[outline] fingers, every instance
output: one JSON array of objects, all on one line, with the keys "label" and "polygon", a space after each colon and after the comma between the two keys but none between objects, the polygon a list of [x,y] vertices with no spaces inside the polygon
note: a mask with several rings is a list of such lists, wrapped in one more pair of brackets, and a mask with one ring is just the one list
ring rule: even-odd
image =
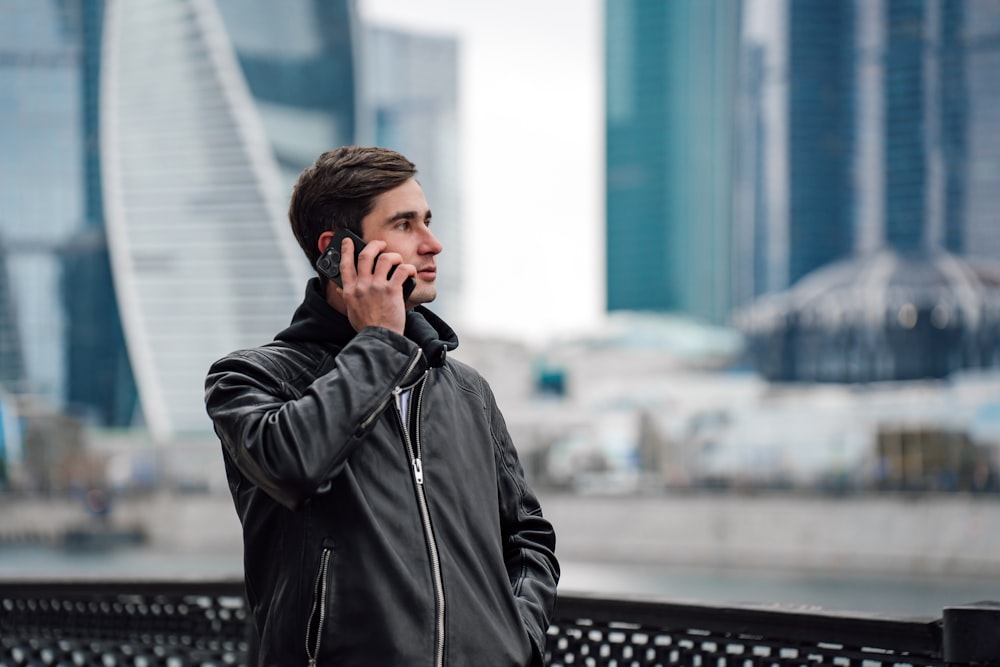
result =
[{"label": "fingers", "polygon": [[[376,259],[381,260],[380,254],[385,250],[386,242],[379,240],[375,240],[367,243],[358,256],[356,270],[352,271],[355,278],[363,277],[372,275],[376,271],[377,267]],[[345,239],[345,245],[342,254],[342,262],[354,259],[354,252],[353,241],[349,239]],[[400,262],[402,258],[394,253],[389,254],[397,256],[396,262]],[[352,241],[348,250],[347,241]],[[387,270],[382,275],[386,274]]]},{"label": "fingers", "polygon": [[410,264],[404,264],[402,255],[394,252],[385,252],[386,241],[375,240],[365,245],[358,257],[356,267],[352,259],[354,255],[353,241],[345,238],[341,252],[341,272],[345,289],[351,285],[351,291],[357,293],[369,293],[391,287],[401,288],[407,277],[416,275],[416,268]]},{"label": "fingers", "polygon": [[344,286],[352,284],[356,281],[357,275],[357,270],[354,260],[354,244],[352,239],[348,238],[344,238],[341,244],[340,271],[342,284]]},{"label": "fingers", "polygon": [[341,268],[343,283],[341,292],[347,316],[355,330],[359,331],[368,326],[379,326],[401,333],[405,330],[405,306],[402,296],[402,285],[408,276],[417,273],[414,266],[402,263],[402,257],[399,253],[385,252],[386,242],[376,240],[367,244],[360,253],[355,268],[353,243],[345,242],[342,246]]},{"label": "fingers", "polygon": [[377,282],[382,279],[386,280],[387,285],[394,288],[401,287],[407,277],[416,274],[416,270],[413,265],[403,263],[402,256],[395,253],[384,253],[378,257],[373,277],[373,281]]}]

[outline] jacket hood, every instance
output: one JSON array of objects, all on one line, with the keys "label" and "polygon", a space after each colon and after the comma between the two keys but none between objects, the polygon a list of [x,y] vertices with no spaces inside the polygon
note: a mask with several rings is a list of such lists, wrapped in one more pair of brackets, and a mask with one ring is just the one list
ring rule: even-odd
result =
[{"label": "jacket hood", "polygon": [[[307,282],[304,299],[293,315],[290,325],[275,336],[275,340],[290,342],[322,342],[346,345],[356,334],[347,317],[329,305],[326,301],[322,283],[317,276]],[[439,317],[423,306],[418,306],[407,313],[404,335],[422,348],[431,366],[443,365],[447,351],[457,348],[459,340],[453,329]]]}]

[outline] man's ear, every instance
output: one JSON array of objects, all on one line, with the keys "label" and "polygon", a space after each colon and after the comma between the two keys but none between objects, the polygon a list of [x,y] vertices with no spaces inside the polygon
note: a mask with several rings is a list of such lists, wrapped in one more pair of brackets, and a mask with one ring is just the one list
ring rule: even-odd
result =
[{"label": "man's ear", "polygon": [[324,253],[327,248],[335,234],[335,232],[331,231],[324,231],[318,238],[317,244],[320,254]]}]

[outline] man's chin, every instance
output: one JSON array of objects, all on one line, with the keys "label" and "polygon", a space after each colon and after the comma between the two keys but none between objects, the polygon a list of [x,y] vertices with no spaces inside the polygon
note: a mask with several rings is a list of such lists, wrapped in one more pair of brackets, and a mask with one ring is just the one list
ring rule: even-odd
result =
[{"label": "man's chin", "polygon": [[423,304],[429,303],[435,300],[436,296],[436,290],[432,289],[422,289],[418,287],[411,294],[407,302],[407,307],[410,308]]}]

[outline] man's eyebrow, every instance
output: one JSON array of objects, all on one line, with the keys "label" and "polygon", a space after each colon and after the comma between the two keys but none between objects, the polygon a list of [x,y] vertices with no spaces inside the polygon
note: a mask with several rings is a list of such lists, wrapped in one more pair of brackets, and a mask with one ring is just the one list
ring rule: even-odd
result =
[{"label": "man's eyebrow", "polygon": [[[402,220],[411,220],[419,217],[419,211],[399,211],[392,216],[387,220],[387,224]],[[430,219],[432,216],[430,209],[425,214],[425,219]]]}]

